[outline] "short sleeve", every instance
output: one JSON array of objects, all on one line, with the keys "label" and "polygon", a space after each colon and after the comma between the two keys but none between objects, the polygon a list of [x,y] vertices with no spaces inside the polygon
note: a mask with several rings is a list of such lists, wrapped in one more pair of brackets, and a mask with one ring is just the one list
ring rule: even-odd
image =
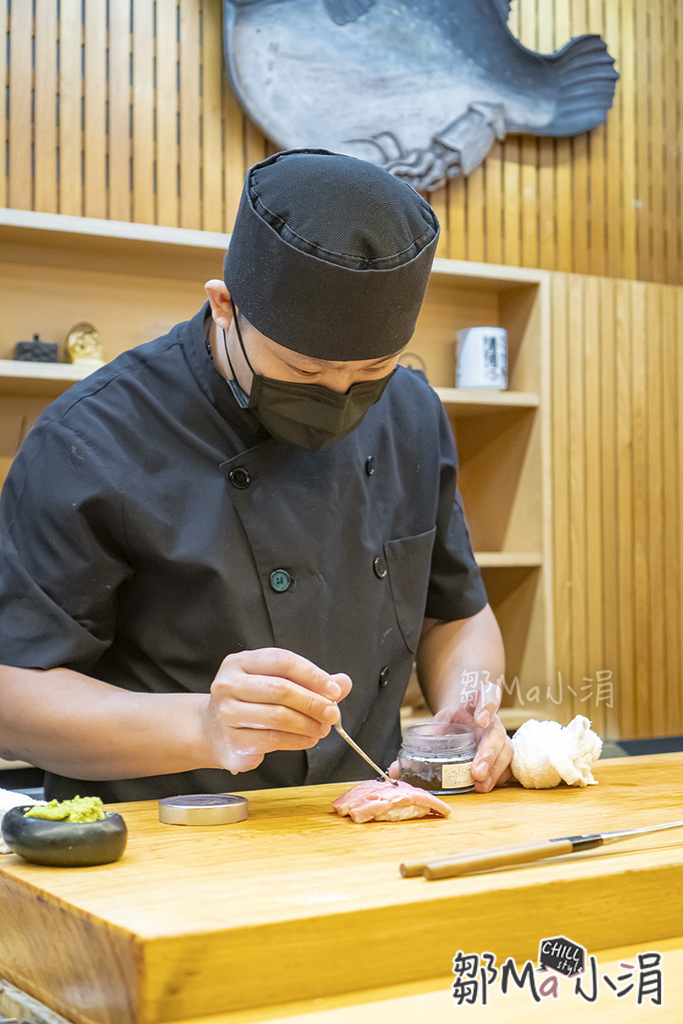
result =
[{"label": "short sleeve", "polygon": [[440,456],[440,474],[436,537],[433,551],[430,581],[426,605],[426,617],[447,621],[453,621],[470,617],[483,609],[488,601],[480,570],[474,558],[461,497],[457,489],[457,454],[449,421],[441,402],[439,434]]},{"label": "short sleeve", "polygon": [[45,669],[62,666],[88,672],[109,646],[113,638],[116,616],[116,595],[121,584],[132,572],[123,555],[123,531],[118,490],[108,477],[106,465],[93,446],[64,425],[49,419],[38,422],[27,436],[8,474],[0,501],[0,662],[14,666]]}]

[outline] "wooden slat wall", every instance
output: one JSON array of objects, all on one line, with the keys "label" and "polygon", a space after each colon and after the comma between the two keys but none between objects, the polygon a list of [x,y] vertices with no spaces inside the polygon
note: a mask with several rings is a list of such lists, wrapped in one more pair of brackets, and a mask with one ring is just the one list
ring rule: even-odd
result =
[{"label": "wooden slat wall", "polygon": [[222,51],[222,5],[219,0],[62,0],[0,0],[0,80],[9,102],[0,109],[0,206],[146,223],[224,231],[233,225],[245,168],[275,149],[244,115],[230,87]]},{"label": "wooden slat wall", "polygon": [[[221,0],[53,0],[0,0],[0,34],[10,33],[9,64],[5,69],[5,47],[0,48],[0,77],[9,87],[8,117],[0,111],[0,143],[6,142],[4,165],[0,165],[0,206],[226,231],[232,226],[245,169],[275,149],[243,112],[230,86],[223,55]],[[681,199],[681,161],[683,53],[683,2],[672,0],[513,0],[509,25],[527,47],[548,53],[582,32],[598,32],[607,41],[622,76],[607,124],[573,139],[509,138],[495,145],[483,166],[466,180],[456,180],[430,197],[444,225],[439,256],[668,283],[683,283],[683,205]]]},{"label": "wooden slat wall", "polygon": [[[552,278],[552,380],[553,553],[556,666],[563,678],[565,715],[586,712],[604,735],[631,737],[683,733],[683,377],[683,288],[556,273]],[[598,672],[611,674],[614,708],[598,698]]]}]

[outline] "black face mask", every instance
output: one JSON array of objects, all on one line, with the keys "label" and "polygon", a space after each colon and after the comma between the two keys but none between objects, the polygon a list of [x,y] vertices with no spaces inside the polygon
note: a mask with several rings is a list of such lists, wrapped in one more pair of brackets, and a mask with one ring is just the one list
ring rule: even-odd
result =
[{"label": "black face mask", "polygon": [[[324,448],[348,435],[359,426],[370,407],[380,399],[396,368],[382,378],[355,383],[343,395],[323,385],[284,381],[270,378],[255,373],[247,356],[233,305],[234,320],[242,352],[253,375],[251,390],[248,400],[248,408],[253,411],[265,429],[276,439],[313,450]],[[224,344],[233,379],[228,382],[241,405],[246,405],[246,394],[237,381],[227,347],[227,341],[224,331]]]}]

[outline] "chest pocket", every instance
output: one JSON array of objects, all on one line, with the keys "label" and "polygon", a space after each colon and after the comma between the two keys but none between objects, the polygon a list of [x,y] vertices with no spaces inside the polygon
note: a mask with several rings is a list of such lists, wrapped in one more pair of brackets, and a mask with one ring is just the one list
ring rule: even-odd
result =
[{"label": "chest pocket", "polygon": [[430,576],[432,551],[436,532],[436,526],[425,533],[405,538],[389,541],[384,544],[384,550],[393,601],[397,619],[402,635],[409,650],[415,653],[422,628]]}]

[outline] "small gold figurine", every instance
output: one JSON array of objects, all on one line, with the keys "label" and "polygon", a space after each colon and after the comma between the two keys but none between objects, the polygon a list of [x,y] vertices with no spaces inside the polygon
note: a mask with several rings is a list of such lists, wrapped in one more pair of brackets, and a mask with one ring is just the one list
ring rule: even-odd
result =
[{"label": "small gold figurine", "polygon": [[70,362],[95,369],[106,364],[103,358],[103,347],[100,335],[96,328],[89,322],[78,322],[69,332],[67,338],[67,347]]}]

